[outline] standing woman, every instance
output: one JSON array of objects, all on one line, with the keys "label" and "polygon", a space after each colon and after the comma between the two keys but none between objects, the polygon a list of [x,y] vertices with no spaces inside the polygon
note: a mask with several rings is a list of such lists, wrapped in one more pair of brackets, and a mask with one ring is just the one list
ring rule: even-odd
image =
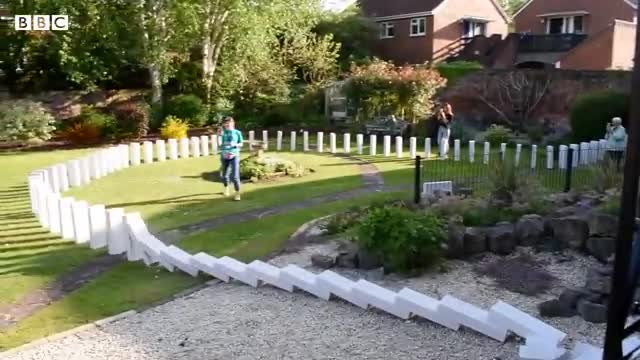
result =
[{"label": "standing woman", "polygon": [[228,116],[223,119],[223,130],[219,131],[219,136],[221,136],[221,159],[222,169],[221,173],[224,186],[224,196],[230,196],[229,183],[233,182],[235,193],[234,200],[237,201],[241,200],[240,193],[240,149],[243,144],[243,140],[242,133],[238,130],[235,129],[235,122],[233,118]]},{"label": "standing woman", "polygon": [[610,157],[616,164],[618,170],[619,170],[626,146],[627,136],[625,128],[622,125],[622,119],[618,117],[615,117],[610,124],[607,124],[605,139],[607,140],[607,151]]},{"label": "standing woman", "polygon": [[447,157],[449,152],[450,140],[451,126],[454,116],[451,104],[445,103],[439,110],[437,114],[438,128],[438,144],[440,148],[440,155],[443,159]]}]

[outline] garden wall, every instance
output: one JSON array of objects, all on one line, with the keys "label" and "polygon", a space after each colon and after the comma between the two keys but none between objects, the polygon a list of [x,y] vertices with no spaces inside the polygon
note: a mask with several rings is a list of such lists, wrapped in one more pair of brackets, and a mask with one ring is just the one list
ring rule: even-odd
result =
[{"label": "garden wall", "polygon": [[[556,129],[560,136],[570,131],[569,113],[572,105],[578,95],[603,90],[614,90],[624,92],[629,92],[631,85],[631,72],[619,71],[581,71],[556,69],[543,71],[533,70],[488,70],[473,73],[461,79],[443,93],[442,99],[450,102],[454,107],[458,119],[468,126],[486,126],[495,122],[499,118],[496,113],[480,99],[479,95],[489,98],[497,98],[495,89],[498,82],[513,73],[530,74],[535,78],[548,77],[550,81],[546,94],[532,113],[531,119],[541,125],[546,123],[550,127]],[[485,88],[493,93],[482,94]]]}]

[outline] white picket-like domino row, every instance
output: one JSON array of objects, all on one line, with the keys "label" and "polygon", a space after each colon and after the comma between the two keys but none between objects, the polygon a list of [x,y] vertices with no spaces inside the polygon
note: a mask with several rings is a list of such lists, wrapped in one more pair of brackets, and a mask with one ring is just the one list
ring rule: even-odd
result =
[{"label": "white picket-like domino row", "polygon": [[[148,266],[158,264],[170,271],[178,269],[192,276],[204,273],[226,282],[233,279],[253,287],[265,284],[290,292],[298,289],[325,300],[337,297],[363,309],[376,308],[403,319],[419,316],[456,331],[463,326],[502,342],[510,331],[526,339],[526,344],[520,347],[521,359],[553,359],[562,357],[565,351],[558,346],[566,335],[553,327],[503,302],[498,302],[487,311],[448,295],[439,300],[406,288],[397,293],[365,280],[353,281],[331,271],[315,274],[292,264],[281,268],[259,261],[246,264],[229,257],[217,258],[204,253],[191,255],[176,246],[167,246],[149,232],[139,213],[127,213],[121,208],[105,209],[104,205],[92,205],[58,194],[71,187],[79,186],[129,166],[166,160],[166,145],[171,159],[205,156],[216,152],[220,141],[216,136],[198,138],[158,141],[154,144],[149,142],[115,146],[101,150],[87,157],[32,172],[28,178],[31,207],[41,224],[52,232],[80,244],[86,244],[95,249],[107,247],[110,254],[126,254],[129,261],[142,261]],[[586,359],[596,358],[602,349],[585,344],[578,344],[573,352],[575,358]],[[452,182],[425,183],[424,192],[432,192],[436,190],[452,191]],[[384,154],[390,156],[391,138],[384,137]],[[330,151],[337,152],[336,137],[332,132],[330,136]],[[357,134],[357,151],[362,154],[364,136]],[[640,343],[640,339],[634,338],[625,344],[625,351],[631,351],[631,346]],[[402,156],[402,139],[396,139],[396,156]],[[587,161],[602,159],[600,153],[589,153]],[[345,133],[345,152],[350,151],[350,137]],[[580,144],[578,153],[585,151],[593,142]],[[322,137],[319,133],[317,149],[323,151]],[[474,141],[470,147],[470,158],[473,159],[475,145]],[[370,135],[370,141],[374,146],[377,140],[375,135]],[[412,137],[410,147],[415,148],[418,142]],[[308,134],[304,132],[305,146],[308,150]],[[489,157],[488,146],[485,142],[485,156]],[[267,140],[267,133],[263,131],[263,140]],[[375,146],[369,151],[375,156]],[[430,146],[430,139],[426,139],[425,144]],[[459,140],[454,147],[459,149]],[[566,146],[559,151],[568,151]]]}]

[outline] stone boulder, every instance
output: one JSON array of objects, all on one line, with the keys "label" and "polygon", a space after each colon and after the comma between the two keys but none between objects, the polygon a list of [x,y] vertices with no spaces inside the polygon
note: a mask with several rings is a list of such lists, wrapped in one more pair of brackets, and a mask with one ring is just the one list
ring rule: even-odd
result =
[{"label": "stone boulder", "polygon": [[368,251],[363,249],[359,249],[357,256],[357,262],[358,268],[365,270],[371,270],[379,268],[383,266],[383,262],[380,257]]},{"label": "stone boulder", "polygon": [[589,215],[587,219],[589,228],[589,232],[590,236],[605,237],[615,237],[617,233],[618,229],[618,217],[612,215],[594,212]]},{"label": "stone boulder", "polygon": [[460,218],[454,218],[449,222],[448,227],[448,236],[446,245],[446,249],[445,253],[447,257],[452,258],[462,258],[465,253],[464,242],[465,228]]},{"label": "stone boulder", "polygon": [[577,308],[578,312],[585,321],[593,323],[605,323],[607,320],[607,306],[596,302],[593,302],[588,299],[584,298],[579,301]]},{"label": "stone boulder", "polygon": [[518,244],[522,246],[534,246],[544,237],[545,231],[544,220],[541,216],[532,214],[521,217],[515,225],[514,235]]},{"label": "stone boulder", "polygon": [[507,255],[512,253],[515,249],[517,244],[514,235],[514,229],[513,225],[509,224],[500,224],[487,230],[488,247],[490,251],[496,254],[501,255]]},{"label": "stone boulder", "polygon": [[553,299],[539,304],[538,308],[540,316],[545,317],[572,317],[577,314],[576,310],[570,307],[566,304],[562,302],[557,299]]},{"label": "stone boulder", "polygon": [[570,216],[568,217],[548,219],[548,227],[552,233],[554,238],[564,245],[574,249],[582,249],[585,247],[589,234],[589,230],[588,223],[582,218],[575,216]]},{"label": "stone boulder", "polygon": [[465,229],[464,236],[464,251],[465,255],[473,255],[481,253],[486,252],[488,247],[487,240],[487,236],[486,229],[480,228],[469,227]]},{"label": "stone boulder", "polygon": [[311,256],[311,261],[312,265],[321,269],[328,269],[332,268],[335,264],[335,260],[333,257],[326,255],[319,254],[315,254]]},{"label": "stone boulder", "polygon": [[589,296],[590,296],[590,292],[585,289],[576,289],[568,288],[563,291],[557,299],[568,307],[573,309],[577,309],[578,303],[580,300]]},{"label": "stone boulder", "polygon": [[340,251],[336,259],[336,265],[340,267],[347,268],[357,268],[357,257],[359,249],[357,245],[351,242],[341,243]]},{"label": "stone boulder", "polygon": [[588,253],[593,256],[601,262],[606,263],[608,258],[615,253],[616,239],[611,237],[590,237],[587,241],[586,246]]},{"label": "stone boulder", "polygon": [[594,269],[588,269],[586,281],[585,288],[594,293],[603,295],[607,295],[611,293],[611,278],[605,275]]}]

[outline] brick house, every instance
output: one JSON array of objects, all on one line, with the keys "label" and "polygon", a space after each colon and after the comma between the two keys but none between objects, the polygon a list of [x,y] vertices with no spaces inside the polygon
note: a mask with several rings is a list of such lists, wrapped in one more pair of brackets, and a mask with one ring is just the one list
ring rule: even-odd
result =
[{"label": "brick house", "polygon": [[468,39],[481,35],[496,34],[501,37],[508,32],[509,18],[495,0],[359,0],[358,2],[364,14],[378,25],[379,35],[374,45],[376,54],[383,59],[391,60],[398,64],[416,64],[440,62],[457,54],[464,46]]}]

